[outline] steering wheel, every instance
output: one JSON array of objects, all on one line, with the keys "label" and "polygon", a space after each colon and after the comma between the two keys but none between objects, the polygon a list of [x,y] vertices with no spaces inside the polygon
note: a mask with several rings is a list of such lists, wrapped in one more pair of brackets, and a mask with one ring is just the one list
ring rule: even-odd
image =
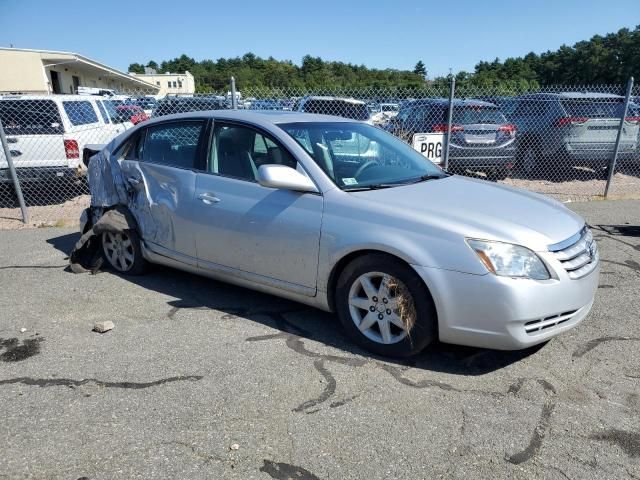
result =
[{"label": "steering wheel", "polygon": [[367,169],[373,166],[378,166],[380,165],[377,160],[369,160],[364,163],[364,164],[360,166],[354,174],[354,178],[358,178],[358,176],[364,172]]}]

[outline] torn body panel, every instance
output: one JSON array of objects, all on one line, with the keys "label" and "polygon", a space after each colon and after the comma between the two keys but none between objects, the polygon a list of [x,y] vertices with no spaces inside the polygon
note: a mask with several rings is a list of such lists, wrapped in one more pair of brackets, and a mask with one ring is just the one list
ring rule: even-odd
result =
[{"label": "torn body panel", "polygon": [[188,212],[192,207],[196,175],[192,170],[175,168],[162,165],[124,160],[120,164],[122,174],[126,182],[128,191],[127,205],[136,219],[141,236],[147,241],[184,255],[195,257],[195,241],[192,228],[189,228],[189,222],[185,219],[189,218]]}]

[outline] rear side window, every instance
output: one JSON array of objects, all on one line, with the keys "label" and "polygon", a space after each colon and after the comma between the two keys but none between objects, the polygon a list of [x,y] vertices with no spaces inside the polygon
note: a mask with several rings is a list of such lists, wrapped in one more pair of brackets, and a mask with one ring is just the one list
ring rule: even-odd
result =
[{"label": "rear side window", "polygon": [[2,100],[0,103],[0,117],[5,131],[7,135],[49,135],[62,134],[64,131],[58,107],[55,102],[48,100]]},{"label": "rear side window", "polygon": [[142,161],[183,168],[192,169],[200,168],[199,161],[198,148],[204,127],[204,121],[183,121],[177,122],[165,123],[147,128],[142,155]]},{"label": "rear side window", "polygon": [[588,99],[562,100],[561,103],[568,115],[575,117],[602,118],[620,118],[623,110],[623,100],[616,98],[605,98],[603,99]]},{"label": "rear side window", "polygon": [[98,122],[97,115],[90,102],[86,101],[63,101],[63,106],[71,124],[75,126],[89,124]]}]

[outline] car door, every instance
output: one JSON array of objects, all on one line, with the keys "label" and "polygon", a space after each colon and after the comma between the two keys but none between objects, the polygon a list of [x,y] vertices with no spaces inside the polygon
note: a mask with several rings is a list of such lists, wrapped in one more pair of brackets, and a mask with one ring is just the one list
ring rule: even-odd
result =
[{"label": "car door", "polygon": [[203,141],[206,129],[206,119],[170,121],[155,124],[137,131],[119,154],[121,159],[121,170],[129,192],[129,207],[138,221],[142,236],[149,248],[157,253],[175,258],[189,264],[196,265],[195,237],[190,212],[193,202],[197,173],[204,165],[204,152]]},{"label": "car door", "polygon": [[305,172],[292,155],[271,136],[246,125],[216,122],[211,142],[207,171],[197,174],[193,218],[195,226],[198,261],[201,267],[215,270],[222,267],[228,272],[253,281],[309,295],[315,295],[321,220],[323,208],[323,197],[319,194],[263,187],[256,180],[257,169],[263,164],[282,164]]}]

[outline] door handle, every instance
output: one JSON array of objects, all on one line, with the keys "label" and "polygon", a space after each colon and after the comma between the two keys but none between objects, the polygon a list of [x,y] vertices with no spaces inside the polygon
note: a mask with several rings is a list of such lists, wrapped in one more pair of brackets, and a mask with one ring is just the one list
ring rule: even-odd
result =
[{"label": "door handle", "polygon": [[208,205],[209,205],[220,202],[221,200],[212,193],[207,192],[198,195],[198,199],[199,199],[204,203]]},{"label": "door handle", "polygon": [[132,185],[133,186],[137,186],[141,184],[141,180],[135,177],[128,177],[127,179],[128,183]]}]

